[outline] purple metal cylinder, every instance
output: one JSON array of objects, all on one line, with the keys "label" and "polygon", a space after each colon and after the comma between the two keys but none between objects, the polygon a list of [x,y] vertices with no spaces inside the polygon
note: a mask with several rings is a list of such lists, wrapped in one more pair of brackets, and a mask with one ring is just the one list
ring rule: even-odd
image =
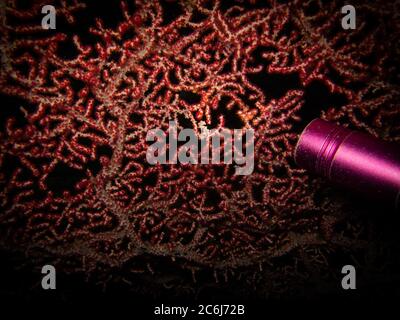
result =
[{"label": "purple metal cylinder", "polygon": [[304,130],[300,137],[295,150],[295,161],[299,166],[321,175],[338,184],[349,188],[355,191],[384,202],[395,207],[396,211],[400,211],[400,146],[383,141],[369,135],[344,128],[320,119],[314,119]]}]

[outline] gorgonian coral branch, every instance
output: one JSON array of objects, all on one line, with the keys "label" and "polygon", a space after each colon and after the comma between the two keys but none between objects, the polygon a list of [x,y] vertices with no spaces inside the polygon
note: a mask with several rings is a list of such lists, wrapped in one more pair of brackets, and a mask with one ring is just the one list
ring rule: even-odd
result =
[{"label": "gorgonian coral branch", "polygon": [[[256,264],[268,258],[281,255],[300,245],[321,243],[319,235],[331,235],[321,217],[321,212],[328,212],[332,204],[318,204],[315,199],[317,184],[293,164],[292,155],[301,124],[305,121],[307,112],[360,127],[382,136],[383,123],[400,115],[393,101],[397,91],[383,80],[385,75],[394,73],[386,64],[390,55],[377,45],[382,32],[380,24],[371,31],[363,22],[358,29],[347,33],[337,29],[340,12],[336,3],[326,5],[319,1],[269,2],[263,5],[238,1],[228,5],[220,1],[182,1],[165,3],[156,1],[120,2],[120,20],[113,25],[98,17],[78,32],[71,27],[78,22],[79,13],[94,9],[78,0],[54,2],[58,20],[69,27],[60,31],[46,31],[39,28],[41,1],[35,1],[30,8],[20,8],[17,1],[10,0],[1,6],[1,51],[0,92],[18,102],[2,107],[11,111],[0,133],[1,244],[43,248],[57,255],[84,257],[88,269],[101,261],[117,266],[145,255],[178,257],[197,265],[225,268]],[[245,177],[234,176],[232,165],[149,165],[146,161],[146,133],[153,128],[167,129],[169,120],[177,121],[179,129],[190,127],[200,133],[202,128],[253,128],[255,132],[255,173]],[[309,88],[315,81],[326,87],[329,93],[343,96],[344,105],[313,106],[317,111],[308,110],[304,101]],[[286,82],[282,81],[283,93],[273,97],[271,87],[254,80],[275,74],[299,76],[297,88],[285,88]],[[384,19],[388,13],[363,4],[362,9]],[[386,137],[398,136],[398,121],[386,129]],[[178,15],[167,18],[166,5],[175,5]]]}]

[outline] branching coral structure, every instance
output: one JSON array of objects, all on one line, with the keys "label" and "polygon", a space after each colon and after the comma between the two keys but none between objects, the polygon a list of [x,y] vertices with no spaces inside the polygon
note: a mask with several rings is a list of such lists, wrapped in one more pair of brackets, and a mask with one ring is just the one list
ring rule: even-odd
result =
[{"label": "branching coral structure", "polygon": [[[208,268],[220,274],[246,267],[257,267],[300,248],[314,250],[316,263],[324,264],[323,255],[334,247],[363,247],[359,223],[350,225],[350,236],[342,231],[344,211],[339,202],[324,194],[324,184],[294,165],[293,152],[300,131],[312,117],[320,117],[359,129],[388,140],[400,141],[400,119],[397,63],[399,19],[397,2],[387,1],[373,7],[360,0],[357,9],[358,24],[356,30],[342,30],[340,22],[343,15],[336,1],[138,1],[113,1],[106,5],[113,17],[97,12],[92,1],[55,1],[57,30],[42,30],[41,25],[41,7],[49,2],[8,0],[0,5],[1,62],[0,89],[2,95],[0,139],[0,242],[3,247],[32,252],[39,250],[58,260],[76,259],[87,273],[103,264],[113,269],[129,264],[131,272],[155,272],[153,261],[160,258],[178,262],[175,267],[195,272]],[[251,128],[255,130],[255,171],[249,176],[235,176],[233,165],[220,164],[204,165],[149,165],[146,160],[146,133],[153,128],[167,129],[169,120],[175,120],[180,129],[190,128],[200,132],[200,128]]]}]

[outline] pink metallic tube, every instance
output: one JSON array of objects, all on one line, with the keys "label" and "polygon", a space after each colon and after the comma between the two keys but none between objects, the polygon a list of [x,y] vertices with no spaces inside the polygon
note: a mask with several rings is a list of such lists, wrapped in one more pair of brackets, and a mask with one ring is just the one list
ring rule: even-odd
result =
[{"label": "pink metallic tube", "polygon": [[313,172],[323,176],[338,184],[358,192],[364,193],[370,197],[394,206],[396,211],[400,211],[400,146],[379,140],[369,135],[347,129],[319,119],[314,119],[305,129],[301,135],[295,150],[295,160],[298,165]]}]

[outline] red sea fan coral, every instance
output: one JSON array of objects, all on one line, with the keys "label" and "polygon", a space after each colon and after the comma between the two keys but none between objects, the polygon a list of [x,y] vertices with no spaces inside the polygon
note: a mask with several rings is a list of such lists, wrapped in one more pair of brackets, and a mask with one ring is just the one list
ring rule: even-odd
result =
[{"label": "red sea fan coral", "polygon": [[[387,34],[387,24],[398,24],[398,20],[387,19],[396,7],[395,3],[386,4],[378,9],[361,4],[360,17],[373,17],[377,23],[370,25],[364,20],[354,32],[340,30],[340,6],[334,2],[326,4],[320,1],[267,2],[221,1],[124,1],[113,3],[115,22],[94,14],[93,2],[54,1],[57,12],[57,30],[42,30],[40,26],[42,1],[27,5],[19,1],[6,1],[1,6],[1,55],[0,90],[5,97],[3,123],[0,133],[1,243],[7,247],[44,250],[56,258],[81,257],[87,269],[95,268],[98,263],[118,267],[127,262],[135,264],[144,256],[181,259],[188,268],[234,269],[238,267],[256,265],[300,246],[318,245],[331,239],[338,210],[328,199],[316,200],[319,185],[293,164],[292,153],[300,128],[312,117],[320,116],[364,129],[388,139],[399,139],[400,113],[394,102],[398,96],[395,80],[397,71],[390,62],[398,41],[394,41],[390,50],[378,42],[382,37],[395,39],[397,32]],[[231,165],[149,165],[146,161],[146,133],[153,128],[167,128],[169,120],[176,120],[180,128],[192,128],[200,132],[200,127],[254,128],[256,134],[254,174],[247,176],[235,176]],[[319,86],[331,99],[320,105],[310,99],[313,86]],[[336,237],[336,243],[348,244],[349,240]]]}]

